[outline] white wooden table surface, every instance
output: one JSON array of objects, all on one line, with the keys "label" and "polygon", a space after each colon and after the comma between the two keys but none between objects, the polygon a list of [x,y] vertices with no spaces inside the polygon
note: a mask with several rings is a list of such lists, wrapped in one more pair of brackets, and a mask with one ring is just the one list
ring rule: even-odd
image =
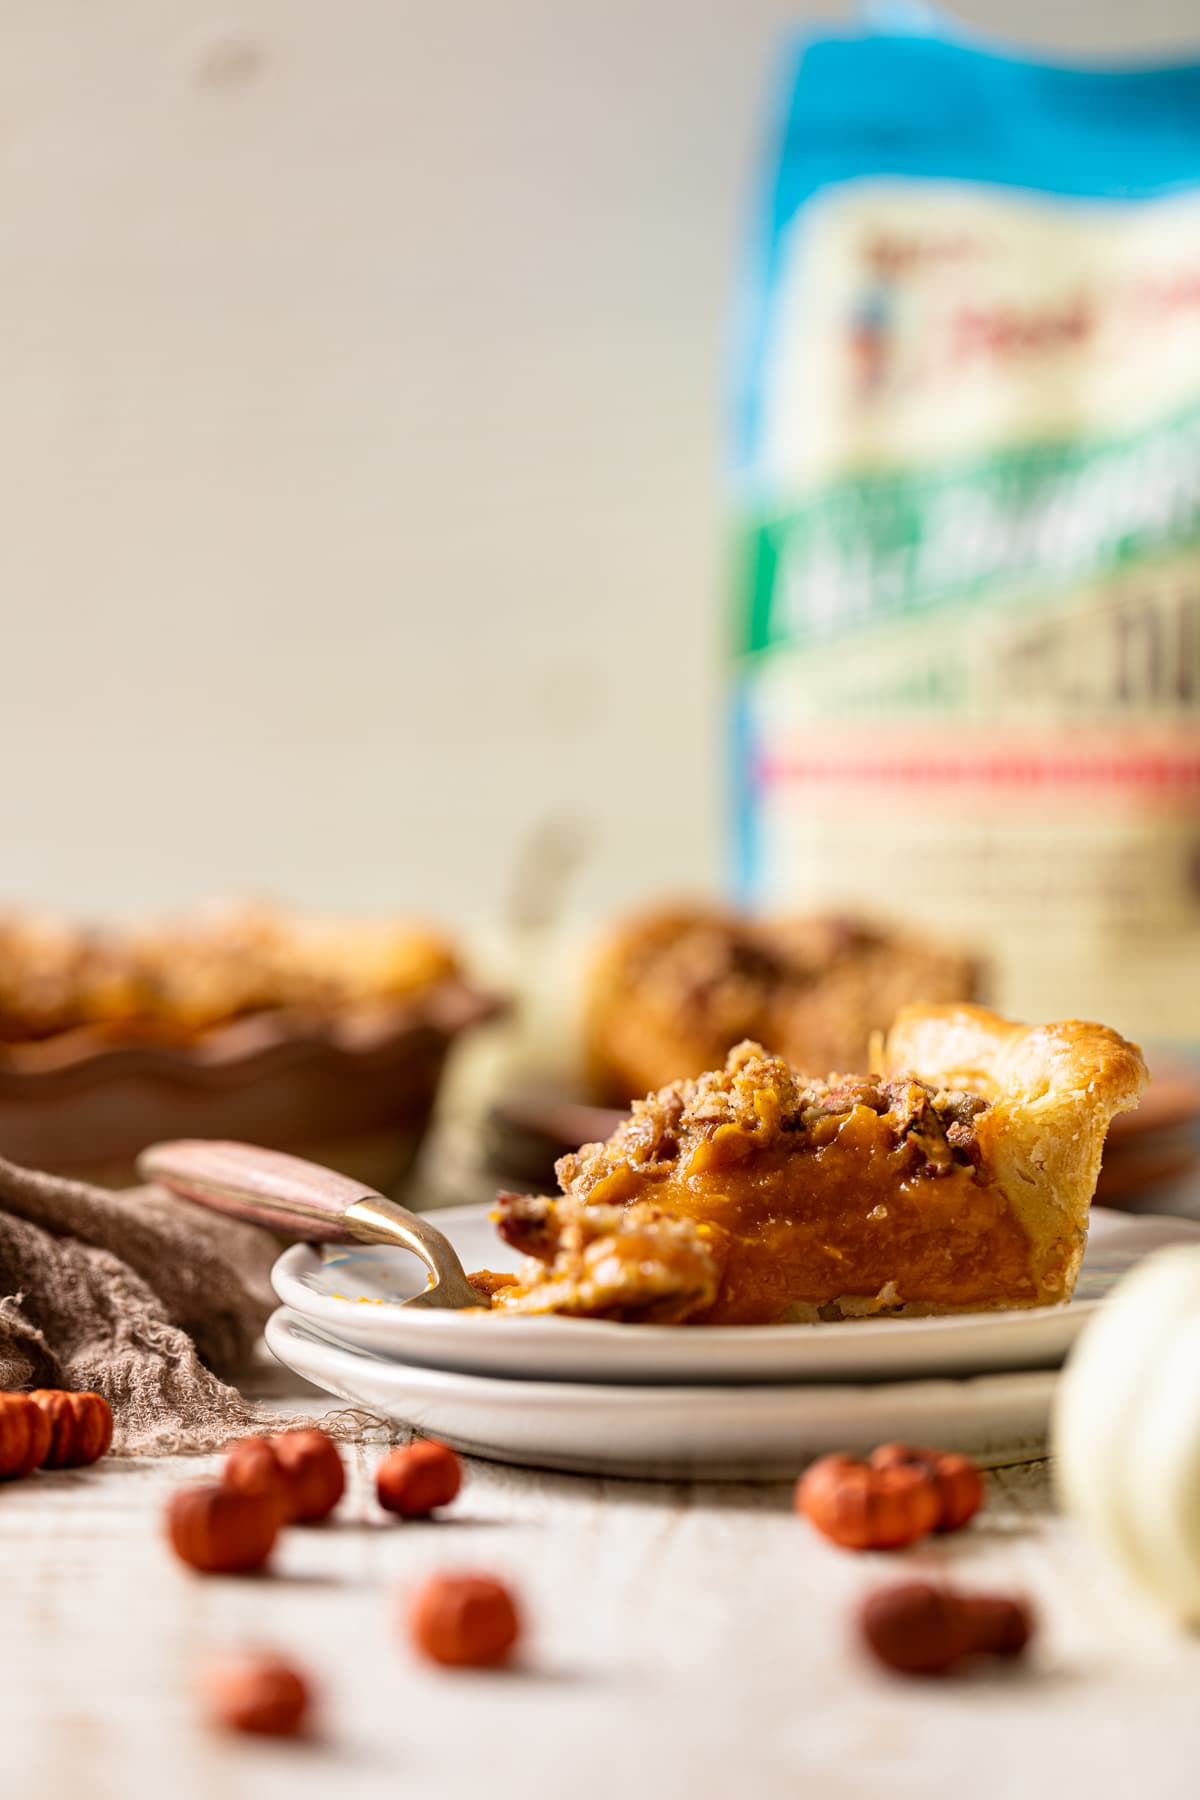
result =
[{"label": "white wooden table surface", "polygon": [[[350,1492],[330,1527],[287,1532],[267,1578],[197,1578],[175,1562],[161,1540],[162,1500],[175,1483],[201,1475],[216,1459],[110,1460],[93,1470],[39,1476],[0,1488],[0,1565],[3,1569],[0,1793],[15,1800],[84,1795],[93,1800],[297,1800],[404,1794],[448,1800],[540,1796],[821,1796],[1105,1797],[1192,1800],[1200,1793],[1200,1638],[1185,1637],[1126,1590],[1120,1575],[1054,1513],[1044,1464],[997,1474],[986,1511],[968,1532],[899,1558],[857,1557],[825,1545],[792,1512],[788,1487],[641,1484],[550,1475],[473,1462],[461,1498],[440,1522],[392,1523],[376,1510],[370,1477],[380,1446],[349,1448]],[[1021,1588],[1035,1599],[1042,1631],[1028,1667],[929,1686],[887,1678],[859,1658],[848,1625],[856,1596],[878,1579],[941,1570],[990,1588]],[[443,1673],[417,1662],[397,1624],[400,1596],[429,1570],[466,1565],[499,1572],[518,1589],[529,1625],[519,1666],[501,1673]],[[323,1695],[318,1741],[284,1745],[218,1736],[198,1720],[190,1682],[206,1651],[249,1643],[272,1645],[310,1669]],[[295,1406],[295,1378],[279,1370],[262,1378],[273,1401]]]}]

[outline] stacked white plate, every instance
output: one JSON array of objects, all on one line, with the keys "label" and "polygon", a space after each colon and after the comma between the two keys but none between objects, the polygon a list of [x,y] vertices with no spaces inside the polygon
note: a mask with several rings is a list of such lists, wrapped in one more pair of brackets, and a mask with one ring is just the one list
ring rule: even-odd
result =
[{"label": "stacked white plate", "polygon": [[[394,1249],[291,1247],[277,1262],[272,1278],[282,1305],[267,1325],[267,1342],[280,1361],[328,1392],[475,1454],[501,1461],[599,1475],[737,1480],[789,1478],[809,1457],[834,1448],[854,1452],[893,1438],[967,1451],[989,1465],[1042,1455],[1055,1371],[1075,1338],[1120,1276],[1154,1249],[1182,1241],[1200,1243],[1200,1224],[1183,1219],[1125,1215],[1095,1208],[1083,1272],[1073,1302],[1062,1308],[943,1317],[752,1328],[654,1327],[575,1319],[406,1310],[401,1303],[424,1287],[424,1272],[414,1258]],[[516,1257],[498,1239],[483,1206],[440,1211],[436,1217],[468,1269],[516,1267]]]}]

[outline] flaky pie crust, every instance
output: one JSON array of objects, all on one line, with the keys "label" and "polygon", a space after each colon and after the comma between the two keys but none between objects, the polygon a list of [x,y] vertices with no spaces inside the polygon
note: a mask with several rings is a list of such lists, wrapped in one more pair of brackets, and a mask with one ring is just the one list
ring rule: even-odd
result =
[{"label": "flaky pie crust", "polygon": [[876,1050],[877,1071],[887,1076],[911,1068],[927,1082],[978,1093],[991,1103],[975,1124],[981,1167],[1000,1188],[1031,1242],[1031,1270],[1041,1305],[1071,1298],[1086,1244],[1090,1204],[1094,1195],[1107,1131],[1114,1115],[1134,1108],[1150,1077],[1140,1048],[1106,1026],[1077,1019],[1033,1026],[1011,1021],[979,1005],[913,1006],[902,1010]]}]

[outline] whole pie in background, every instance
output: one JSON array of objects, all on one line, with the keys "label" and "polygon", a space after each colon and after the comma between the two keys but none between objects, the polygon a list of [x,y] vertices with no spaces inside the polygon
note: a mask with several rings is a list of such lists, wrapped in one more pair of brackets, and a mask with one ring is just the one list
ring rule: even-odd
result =
[{"label": "whole pie in background", "polygon": [[330,919],[301,914],[263,902],[242,901],[220,904],[193,916],[158,924],[98,927],[33,912],[0,913],[0,1044],[34,1043],[76,1030],[95,1029],[109,1038],[142,1043],[186,1039],[255,1014],[288,1010],[330,1014],[361,1004],[404,1002],[460,975],[457,953],[443,934],[403,919]]},{"label": "whole pie in background", "polygon": [[754,921],[713,907],[692,906],[651,910],[619,925],[603,943],[590,974],[585,1011],[585,1048],[590,1086],[598,1099],[618,1107],[672,1082],[716,1068],[735,1044],[749,1038],[801,1069],[817,1074],[866,1067],[871,1034],[887,1025],[904,1005],[979,1000],[983,973],[975,956],[915,936],[840,915]]},{"label": "whole pie in background", "polygon": [[498,1004],[472,984],[451,941],[438,930],[401,918],[320,918],[257,901],[228,902],[173,922],[94,927],[27,911],[0,915],[0,1157],[121,1185],[133,1181],[136,1154],[151,1141],[175,1137],[226,1137],[263,1144],[332,1163],[377,1188],[390,1189],[408,1173],[428,1127],[448,1051],[461,1033],[495,1013]]}]

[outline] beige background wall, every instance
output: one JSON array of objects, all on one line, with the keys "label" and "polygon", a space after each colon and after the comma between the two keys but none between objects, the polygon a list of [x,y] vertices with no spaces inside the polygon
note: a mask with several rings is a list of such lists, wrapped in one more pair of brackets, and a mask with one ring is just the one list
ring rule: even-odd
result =
[{"label": "beige background wall", "polygon": [[[545,820],[575,819],[589,849],[574,897],[583,910],[717,878],[720,858],[718,354],[771,45],[782,22],[814,10],[755,0],[261,0],[0,0],[0,895],[98,911],[178,904],[235,885],[334,906],[406,904],[477,917],[502,906],[523,842]],[[1042,43],[1153,46],[1200,34],[1196,0],[1019,4],[971,6],[970,17]]]}]

